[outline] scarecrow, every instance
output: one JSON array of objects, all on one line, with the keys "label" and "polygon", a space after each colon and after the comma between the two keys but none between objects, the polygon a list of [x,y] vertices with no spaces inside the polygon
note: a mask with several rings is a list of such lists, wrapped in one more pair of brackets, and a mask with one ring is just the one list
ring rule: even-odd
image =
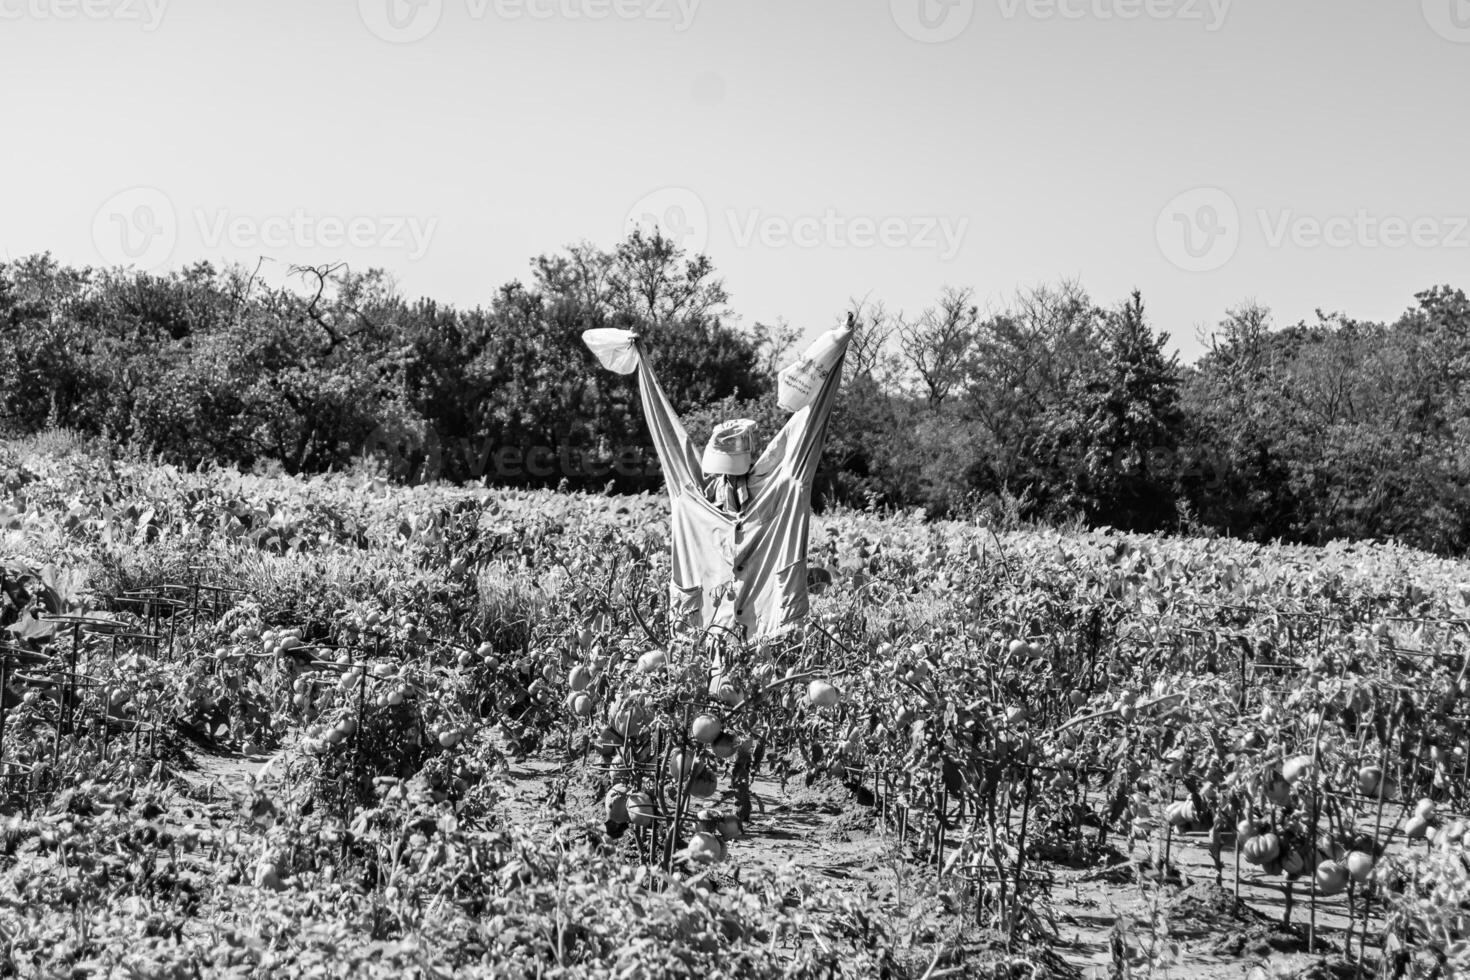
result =
[{"label": "scarecrow", "polygon": [[779,376],[779,405],[792,414],[759,455],[755,456],[756,424],[748,419],[729,420],[717,425],[702,454],[697,452],[653,372],[639,336],[625,330],[601,329],[585,331],[583,338],[605,367],[623,374],[637,373],[643,409],[663,471],[671,505],[671,609],[674,619],[696,630],[723,629],[742,639],[766,639],[804,622],[809,608],[807,556],[813,483],[852,330],[852,317],[846,326],[826,333]]}]

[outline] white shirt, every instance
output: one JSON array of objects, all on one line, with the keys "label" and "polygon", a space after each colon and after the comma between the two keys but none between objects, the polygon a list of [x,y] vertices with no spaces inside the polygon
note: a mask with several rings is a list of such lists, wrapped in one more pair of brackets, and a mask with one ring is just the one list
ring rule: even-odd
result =
[{"label": "white shirt", "polygon": [[[707,499],[699,456],[647,362],[640,344],[637,372],[643,408],[663,470],[671,504],[671,610],[675,619],[694,629],[718,628],[731,631],[743,639],[764,638],[804,622],[809,610],[806,562],[811,512],[811,490],[841,376],[841,356],[823,383],[812,405],[795,412],[767,446],[745,480],[748,495],[737,514]],[[844,357],[850,331],[840,340]]]}]

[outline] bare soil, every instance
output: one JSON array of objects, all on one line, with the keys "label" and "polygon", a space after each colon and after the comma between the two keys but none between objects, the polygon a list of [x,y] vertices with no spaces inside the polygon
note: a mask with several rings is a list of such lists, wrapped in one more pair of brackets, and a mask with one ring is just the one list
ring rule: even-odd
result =
[{"label": "bare soil", "polygon": [[[1063,861],[1035,860],[1033,870],[1050,875],[1052,884],[1038,904],[1055,930],[1049,948],[1051,975],[1099,978],[1118,976],[1119,959],[1133,958],[1129,976],[1146,976],[1149,950],[1157,954],[1152,975],[1210,980],[1248,976],[1351,977],[1362,945],[1362,907],[1353,895],[1356,920],[1349,931],[1349,895],[1312,899],[1303,880],[1288,889],[1285,880],[1242,865],[1237,893],[1233,853],[1225,853],[1225,867],[1217,871],[1202,834],[1175,834],[1169,839],[1169,873],[1161,883],[1154,867],[1159,855],[1140,843],[1108,862],[1078,867]],[[727,874],[795,866],[808,875],[854,891],[890,917],[921,959],[944,951],[1002,945],[1000,937],[983,934],[968,911],[948,907],[933,866],[920,864],[873,807],[862,804],[847,786],[825,781],[807,787],[799,777],[784,785],[767,776],[752,782],[752,814],[729,853]],[[507,760],[503,806],[507,819],[526,826],[597,823],[602,819],[595,777],[583,763],[537,757]],[[249,800],[252,784],[267,785],[276,775],[273,758],[195,752],[178,773],[195,805],[186,823],[221,826]],[[1377,951],[1370,931],[1364,975],[1371,975]]]}]

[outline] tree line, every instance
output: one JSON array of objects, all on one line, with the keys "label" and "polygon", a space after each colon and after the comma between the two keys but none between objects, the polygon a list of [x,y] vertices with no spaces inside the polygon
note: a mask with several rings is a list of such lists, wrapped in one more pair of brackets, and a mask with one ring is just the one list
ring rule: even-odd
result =
[{"label": "tree line", "polygon": [[[371,462],[397,480],[482,480],[493,485],[642,491],[661,484],[631,379],[601,370],[579,339],[590,326],[627,327],[644,335],[662,381],[698,442],[724,417],[753,417],[769,435],[785,420],[774,400],[775,374],[794,354],[799,332],[783,323],[740,325],[713,263],[655,234],[636,232],[610,250],[583,244],[532,260],[529,278],[500,286],[488,306],[464,309],[402,297],[384,273],[332,266],[296,267],[289,285],[269,285],[252,269],[201,264],[168,273],[66,267],[43,253],[0,265],[0,423],[13,434],[65,427],[191,466],[214,461],[313,473]],[[853,313],[856,330],[815,498],[859,507],[922,508],[930,515],[1063,522],[1319,543],[1338,538],[1393,538],[1440,553],[1463,554],[1470,543],[1470,306],[1462,290],[1433,287],[1391,325],[1318,312],[1316,322],[1276,328],[1268,310],[1249,302],[1227,312],[1193,365],[1180,364],[1137,292],[1111,305],[1095,302],[1077,282],[1062,282],[1023,291],[998,309],[981,309],[971,288],[947,288],[928,309],[908,313],[861,301],[834,312],[834,323]]]}]

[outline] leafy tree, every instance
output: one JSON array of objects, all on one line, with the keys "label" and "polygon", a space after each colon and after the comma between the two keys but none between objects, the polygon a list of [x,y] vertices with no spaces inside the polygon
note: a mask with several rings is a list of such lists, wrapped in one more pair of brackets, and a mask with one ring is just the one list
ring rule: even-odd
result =
[{"label": "leafy tree", "polygon": [[969,382],[964,402],[964,416],[975,424],[976,445],[966,477],[973,490],[986,497],[1009,496],[1026,498],[1038,514],[1054,510],[1053,516],[1066,516],[1062,490],[1068,478],[1059,474],[1045,444],[1046,421],[1069,405],[1074,393],[1096,369],[1102,356],[1103,314],[1077,283],[1065,281],[1055,286],[1044,285],[1019,293],[1007,309],[983,321],[966,372]]},{"label": "leafy tree", "polygon": [[1250,303],[1232,312],[1185,384],[1185,406],[1190,419],[1187,490],[1199,521],[1244,536],[1322,542],[1336,538],[1393,537],[1440,552],[1462,551],[1470,539],[1465,522],[1470,505],[1464,457],[1466,354],[1470,332],[1463,293],[1438,288],[1419,295],[1419,306],[1388,326],[1319,313],[1318,322],[1271,332],[1268,313]]},{"label": "leafy tree", "polygon": [[[0,422],[17,433],[57,426],[108,436],[177,461],[276,462],[303,473],[342,466],[365,454],[385,461],[395,478],[485,479],[494,484],[643,490],[660,485],[633,380],[601,370],[579,338],[588,327],[617,326],[638,330],[671,397],[699,440],[723,417],[755,417],[768,435],[786,420],[768,396],[799,335],[783,321],[740,329],[709,257],[687,255],[661,235],[638,232],[608,251],[585,243],[533,260],[529,280],[502,285],[486,307],[465,310],[401,297],[381,271],[355,272],[343,266],[301,267],[288,287],[267,287],[253,271],[202,264],[162,274],[60,266],[49,254],[0,263]],[[1470,548],[1470,304],[1463,291],[1437,286],[1391,325],[1319,313],[1315,322],[1274,329],[1268,310],[1249,302],[1228,312],[1198,363],[1182,370],[1147,323],[1139,294],[1115,311],[1100,310],[1075,282],[1021,292],[1005,310],[982,318],[968,289],[947,288],[934,306],[912,319],[865,301],[851,304],[857,324],[815,494],[818,501],[924,508],[931,516],[968,512],[976,504],[1020,517],[1082,518],[1132,528],[1169,528],[1177,519],[1239,536],[1320,542],[1343,537],[1390,537],[1447,554]]]},{"label": "leafy tree", "polygon": [[1063,499],[1079,508],[1089,521],[1132,530],[1154,530],[1174,525],[1176,518],[1177,445],[1184,421],[1179,399],[1180,371],[1176,356],[1163,353],[1168,334],[1154,332],[1148,325],[1140,293],[1135,291],[1128,302],[1107,316],[1103,362],[1085,377],[1075,396],[1051,411],[1040,443],[1058,471],[1069,476]]},{"label": "leafy tree", "polygon": [[1208,340],[1208,353],[1185,375],[1181,398],[1187,418],[1183,452],[1183,492],[1199,523],[1238,536],[1260,540],[1286,536],[1298,520],[1300,505],[1292,489],[1290,469],[1281,443],[1279,395],[1281,386],[1279,341],[1271,337],[1271,311],[1250,300],[1230,311]]}]

